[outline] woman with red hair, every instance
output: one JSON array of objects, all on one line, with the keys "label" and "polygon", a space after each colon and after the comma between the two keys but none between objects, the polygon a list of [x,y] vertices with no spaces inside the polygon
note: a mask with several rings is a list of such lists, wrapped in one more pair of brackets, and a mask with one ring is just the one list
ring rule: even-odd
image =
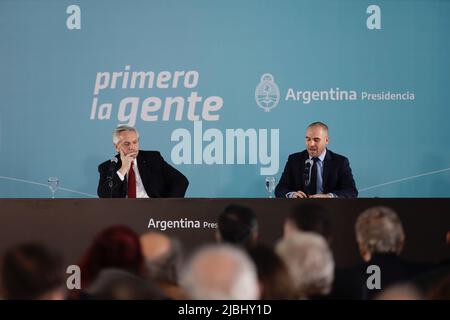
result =
[{"label": "woman with red hair", "polygon": [[[84,290],[88,288],[96,278],[101,271],[108,268],[112,268],[121,269],[142,277],[145,277],[145,266],[139,236],[132,230],[128,227],[123,225],[118,225],[107,228],[96,236],[93,242],[81,259],[79,264],[81,271],[81,289]],[[71,298],[79,298],[83,296],[80,292],[72,292],[70,295]]]}]

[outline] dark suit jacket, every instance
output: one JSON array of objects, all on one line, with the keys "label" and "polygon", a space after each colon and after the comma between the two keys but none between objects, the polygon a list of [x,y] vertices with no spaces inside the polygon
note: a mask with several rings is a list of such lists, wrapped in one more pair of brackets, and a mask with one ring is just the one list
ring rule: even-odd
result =
[{"label": "dark suit jacket", "polygon": [[357,267],[361,276],[365,278],[364,283],[371,274],[367,274],[367,267],[374,264],[380,268],[381,275],[380,279],[381,285],[381,290],[376,289],[370,290],[366,288],[366,295],[367,299],[372,299],[382,291],[390,286],[411,281],[415,277],[425,271],[429,265],[410,262],[405,260],[393,253],[378,253],[373,255],[370,261]]},{"label": "dark suit jacket", "polygon": [[[180,172],[166,162],[158,151],[139,151],[137,162],[139,172],[145,189],[149,197],[184,197],[187,188],[189,183],[186,177]],[[99,165],[98,169],[100,176],[97,193],[100,198],[122,198],[127,196],[127,177],[122,181],[119,177],[116,172],[121,166],[120,155],[115,155],[119,160],[111,174],[113,183],[112,191],[109,185],[108,177],[111,161],[106,161]]]},{"label": "dark suit jacket", "polygon": [[[348,159],[329,150],[327,150],[324,160],[323,167],[323,194],[333,193],[339,197],[346,198],[355,198],[358,194]],[[287,192],[302,190],[300,191],[306,192],[305,183],[303,175],[305,166],[305,162],[309,157],[307,150],[290,155],[281,178],[275,190],[276,197],[286,197]]]}]

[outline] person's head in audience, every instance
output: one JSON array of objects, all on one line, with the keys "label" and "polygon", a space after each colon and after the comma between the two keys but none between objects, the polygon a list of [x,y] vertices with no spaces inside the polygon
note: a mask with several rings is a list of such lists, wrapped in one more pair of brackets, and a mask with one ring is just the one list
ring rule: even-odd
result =
[{"label": "person's head in audience", "polygon": [[248,249],[248,253],[254,262],[257,269],[258,276],[261,292],[261,300],[267,300],[290,299],[294,298],[294,290],[289,272],[283,260],[276,254],[272,248],[259,244]]},{"label": "person's head in audience", "polygon": [[315,232],[322,235],[329,243],[331,243],[332,237],[330,214],[328,210],[317,204],[309,203],[311,204],[300,204],[292,209],[284,224],[284,236],[289,236],[292,232],[301,231],[306,231]]},{"label": "person's head in audience", "polygon": [[161,232],[148,232],[141,236],[140,239],[141,244],[149,277],[154,280],[169,297],[177,300],[186,298],[184,292],[180,286],[179,288],[179,274],[183,260],[182,246],[178,239],[172,238]]},{"label": "person's head in audience", "polygon": [[424,298],[418,289],[414,286],[410,284],[399,284],[388,287],[373,298],[376,300],[423,300]]},{"label": "person's head in audience", "polygon": [[239,248],[231,245],[223,244],[205,246],[198,250],[191,258],[182,273],[181,283],[189,297],[196,300],[255,300],[259,298],[259,287],[256,269],[253,263],[246,253]]},{"label": "person's head in audience", "polygon": [[142,235],[140,238],[142,249],[148,273],[151,278],[157,281],[167,282],[176,284],[178,281],[179,272],[182,262],[182,250],[180,242],[176,239],[168,236],[160,232],[149,232]]},{"label": "person's head in audience", "polygon": [[119,269],[110,268],[102,270],[94,281],[86,291],[87,295],[86,299],[99,300],[158,300],[167,299],[167,298],[156,284],[152,283],[149,279],[145,279],[129,272]]},{"label": "person's head in audience", "polygon": [[329,294],[331,290],[334,276],[334,262],[332,254],[324,237],[316,233],[299,231],[300,232],[294,232],[279,241],[276,246],[276,251],[283,259],[291,275],[295,291],[298,298],[310,298]]},{"label": "person's head in audience", "polygon": [[59,300],[64,299],[64,291],[63,287],[65,274],[60,255],[42,245],[34,243],[20,245],[9,250],[4,255],[0,265],[1,272],[0,281],[2,292],[0,296],[8,300]]},{"label": "person's head in audience", "polygon": [[144,274],[145,266],[139,236],[127,226],[117,225],[108,228],[98,234],[89,248],[82,258],[80,263],[81,275],[81,284],[83,289],[91,283],[104,268],[118,268],[139,275]]},{"label": "person's head in audience", "polygon": [[405,239],[405,236],[402,224],[395,211],[390,208],[382,206],[376,206],[368,209],[362,212],[357,219],[355,226],[356,238],[361,256],[365,262],[369,262],[375,254],[394,254],[399,255],[402,251]]},{"label": "person's head in audience", "polygon": [[220,215],[218,221],[218,228],[216,234],[216,239],[218,242],[222,242],[245,247],[250,246],[257,242],[258,234],[258,224],[256,216],[250,208],[236,204],[228,205]]}]

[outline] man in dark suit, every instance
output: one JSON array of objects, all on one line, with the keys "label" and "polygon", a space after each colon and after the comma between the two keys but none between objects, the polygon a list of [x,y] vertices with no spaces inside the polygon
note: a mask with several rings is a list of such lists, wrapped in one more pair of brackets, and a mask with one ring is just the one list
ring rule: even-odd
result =
[{"label": "man in dark suit", "polygon": [[184,197],[187,188],[189,183],[186,177],[180,172],[166,162],[158,151],[139,151],[139,134],[135,128],[123,125],[116,128],[113,134],[113,142],[118,155],[116,155],[117,163],[113,161],[109,160],[99,165],[98,169],[100,176],[97,193],[100,198],[115,198],[126,197],[130,198],[169,197]]},{"label": "man in dark suit", "polygon": [[282,198],[331,198],[335,197],[350,198],[355,198],[358,194],[348,159],[329,150],[326,147],[328,143],[328,128],[324,123],[318,122],[314,122],[308,126],[305,140],[307,149],[301,152],[290,155],[281,178],[275,190],[276,196]]},{"label": "man in dark suit", "polygon": [[[412,262],[405,260],[400,256],[403,250],[405,239],[405,232],[401,220],[395,211],[391,208],[383,206],[377,206],[366,209],[359,215],[355,224],[356,242],[357,240],[360,256],[365,262],[354,269],[365,279],[366,287],[366,298],[371,299],[388,287],[413,280],[416,276],[427,270],[429,266],[427,264]],[[378,271],[371,269],[370,273],[368,268],[374,266],[378,267]],[[373,284],[370,288],[367,283]]]}]

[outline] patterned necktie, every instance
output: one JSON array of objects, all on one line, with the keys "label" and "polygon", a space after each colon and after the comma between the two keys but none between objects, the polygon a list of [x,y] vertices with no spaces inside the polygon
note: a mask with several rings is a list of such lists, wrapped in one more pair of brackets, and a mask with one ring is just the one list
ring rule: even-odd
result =
[{"label": "patterned necktie", "polygon": [[128,198],[136,198],[136,178],[133,166],[134,163],[132,161],[128,175]]},{"label": "patterned necktie", "polygon": [[313,195],[317,193],[317,161],[320,160],[316,157],[315,157],[311,159],[315,162],[314,163],[311,169],[311,177],[309,187],[309,195]]}]

